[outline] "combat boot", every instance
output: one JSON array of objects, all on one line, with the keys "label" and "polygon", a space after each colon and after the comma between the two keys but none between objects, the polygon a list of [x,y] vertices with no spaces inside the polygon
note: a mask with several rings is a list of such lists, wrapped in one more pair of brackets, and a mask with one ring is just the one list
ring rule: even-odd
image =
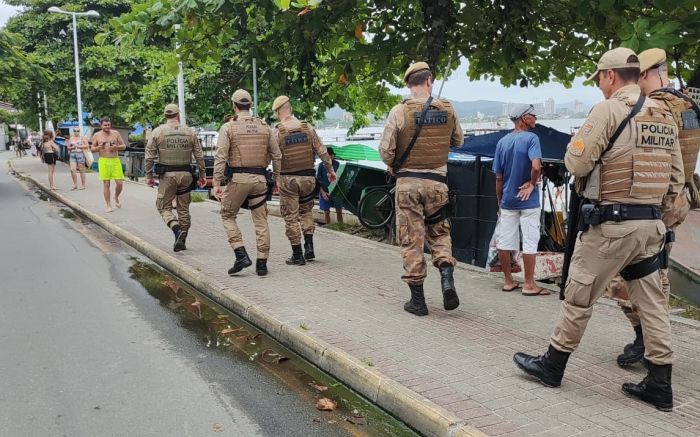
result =
[{"label": "combat boot", "polygon": [[659,365],[649,362],[648,365],[649,370],[647,375],[639,384],[629,383],[623,383],[622,388],[623,392],[653,405],[658,409],[662,411],[671,411],[673,408],[673,396],[671,382],[672,368],[672,364]]},{"label": "combat boot", "polygon": [[444,310],[454,310],[459,306],[460,302],[457,294],[453,276],[454,266],[447,264],[442,264],[439,268],[441,276],[441,285],[443,296]]},{"label": "combat boot", "polygon": [[259,276],[264,276],[268,274],[267,265],[267,259],[257,259],[256,262],[256,274]]},{"label": "combat boot", "polygon": [[425,302],[423,284],[416,284],[418,285],[408,284],[411,292],[411,298],[404,306],[404,310],[415,315],[420,316],[424,316],[428,315],[428,309]]},{"label": "combat boot", "polygon": [[292,257],[286,260],[286,264],[291,265],[305,265],[306,263],[304,256],[302,252],[302,248],[301,243],[297,245],[292,245],[293,252]]},{"label": "combat boot", "polygon": [[551,344],[544,355],[536,357],[519,352],[514,355],[513,360],[518,367],[526,373],[536,378],[544,385],[550,387],[560,387],[566,365],[571,353],[558,351]]},{"label": "combat boot", "polygon": [[624,347],[624,352],[617,357],[617,362],[620,367],[627,367],[640,361],[644,358],[645,348],[643,338],[642,326],[635,326],[634,328],[636,335],[634,342],[629,344]]},{"label": "combat boot", "polygon": [[180,230],[176,235],[175,244],[174,242],[173,250],[176,252],[182,251],[187,249],[186,246],[186,240],[188,233],[188,232],[184,230]]},{"label": "combat boot", "polygon": [[240,247],[233,250],[236,258],[234,264],[228,271],[228,275],[233,275],[237,273],[243,269],[252,265],[252,262],[249,257],[246,251],[245,247]]},{"label": "combat boot", "polygon": [[313,260],[315,257],[313,242],[313,234],[305,234],[304,237],[305,242],[304,243],[304,258],[307,260]]}]

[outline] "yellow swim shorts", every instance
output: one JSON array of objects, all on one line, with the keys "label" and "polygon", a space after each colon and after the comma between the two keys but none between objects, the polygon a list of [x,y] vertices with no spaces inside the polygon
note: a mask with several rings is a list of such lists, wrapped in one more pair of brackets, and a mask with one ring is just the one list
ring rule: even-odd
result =
[{"label": "yellow swim shorts", "polygon": [[123,180],[124,178],[121,161],[118,157],[111,158],[107,158],[99,157],[98,163],[99,179],[103,181],[110,180]]}]

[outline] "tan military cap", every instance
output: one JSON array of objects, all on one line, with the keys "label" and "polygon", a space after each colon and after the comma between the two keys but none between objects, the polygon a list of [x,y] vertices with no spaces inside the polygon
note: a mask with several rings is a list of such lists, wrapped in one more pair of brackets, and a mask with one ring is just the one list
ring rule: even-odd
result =
[{"label": "tan military cap", "polygon": [[640,71],[643,72],[662,63],[666,61],[666,54],[665,50],[657,48],[652,48],[642,52],[638,55],[640,63]]},{"label": "tan military cap", "polygon": [[169,116],[174,115],[179,113],[179,109],[178,105],[174,104],[167,104],[164,110],[164,114]]},{"label": "tan military cap", "polygon": [[282,95],[283,96],[278,96],[274,101],[272,107],[272,111],[276,111],[281,108],[284,104],[288,103],[290,100],[288,96]]},{"label": "tan military cap", "polygon": [[626,62],[630,56],[636,56],[635,52],[630,49],[622,47],[618,47],[605,53],[600,59],[597,65],[597,70],[586,80],[590,81],[595,80],[600,72],[605,70],[627,68],[639,68],[639,62]]},{"label": "tan military cap", "polygon": [[232,96],[232,100],[234,103],[245,104],[250,104],[252,103],[252,99],[249,93],[243,89],[239,89],[234,92]]},{"label": "tan military cap", "polygon": [[417,62],[409,66],[404,75],[404,82],[407,82],[409,76],[414,73],[419,71],[426,70],[430,70],[430,69],[429,65],[425,62],[420,61],[422,62]]}]

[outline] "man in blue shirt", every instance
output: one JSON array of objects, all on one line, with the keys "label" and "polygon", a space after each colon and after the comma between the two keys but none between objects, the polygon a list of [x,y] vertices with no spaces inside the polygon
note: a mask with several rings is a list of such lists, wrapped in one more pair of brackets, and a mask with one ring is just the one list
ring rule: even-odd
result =
[{"label": "man in blue shirt", "polygon": [[516,128],[498,142],[493,163],[493,169],[496,174],[496,193],[499,206],[499,221],[497,228],[496,245],[505,278],[504,291],[511,291],[522,287],[513,281],[511,270],[511,251],[520,250],[519,228],[522,233],[523,258],[525,283],[521,294],[531,296],[550,294],[547,290],[537,286],[534,280],[534,269],[540,234],[540,194],[537,188],[541,171],[541,151],[539,139],[536,134],[529,131],[535,127],[537,118],[533,105],[519,105],[512,110],[510,116]]},{"label": "man in blue shirt", "polygon": [[[336,211],[337,223],[343,223],[343,211],[342,213],[343,204],[341,200],[335,197],[330,196],[329,191],[329,187],[330,183],[328,178],[326,169],[323,165],[319,165],[316,176],[317,182],[320,186],[319,195],[319,206],[325,215],[325,224],[327,225],[331,223],[330,212],[330,208],[334,207]],[[331,158],[334,170],[337,171],[340,163],[335,159],[335,153],[332,147],[328,147],[327,150]]]}]

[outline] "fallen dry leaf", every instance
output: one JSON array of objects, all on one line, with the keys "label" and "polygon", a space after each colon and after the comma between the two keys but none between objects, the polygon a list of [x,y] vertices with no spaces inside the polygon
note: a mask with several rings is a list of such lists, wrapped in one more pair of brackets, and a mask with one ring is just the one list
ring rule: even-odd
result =
[{"label": "fallen dry leaf", "polygon": [[228,334],[236,331],[235,330],[235,329],[230,328],[226,328],[221,331],[220,334],[225,335],[223,334]]},{"label": "fallen dry leaf", "polygon": [[315,417],[314,419],[313,417],[313,422],[315,423],[319,423],[321,422],[321,418],[319,417]]},{"label": "fallen dry leaf", "polygon": [[338,408],[337,407],[337,403],[334,401],[328,398],[323,398],[319,399],[316,405],[316,409],[323,411],[333,411]]},{"label": "fallen dry leaf", "polygon": [[359,415],[351,415],[353,416],[346,417],[346,420],[351,423],[355,425],[366,425],[367,423],[366,419],[363,416]]},{"label": "fallen dry leaf", "polygon": [[217,423],[216,422],[213,426],[213,431],[217,433],[223,432],[224,429],[222,425]]},{"label": "fallen dry leaf", "polygon": [[320,384],[316,384],[310,383],[308,384],[317,390],[317,391],[322,392],[328,390],[328,387]]},{"label": "fallen dry leaf", "polygon": [[198,307],[201,305],[201,302],[196,300],[190,304],[191,306]]}]

